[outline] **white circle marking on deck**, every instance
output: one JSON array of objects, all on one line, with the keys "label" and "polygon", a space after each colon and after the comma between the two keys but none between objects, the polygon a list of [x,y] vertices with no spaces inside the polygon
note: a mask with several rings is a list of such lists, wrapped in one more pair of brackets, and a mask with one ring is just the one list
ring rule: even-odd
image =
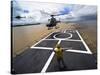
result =
[{"label": "white circle marking on deck", "polygon": [[69,34],[71,36],[64,38],[58,38],[55,36],[60,35],[58,34],[60,33],[56,34],[52,37],[55,39],[61,40],[62,39],[68,39],[72,38],[72,34],[70,33],[66,33],[64,34]]}]

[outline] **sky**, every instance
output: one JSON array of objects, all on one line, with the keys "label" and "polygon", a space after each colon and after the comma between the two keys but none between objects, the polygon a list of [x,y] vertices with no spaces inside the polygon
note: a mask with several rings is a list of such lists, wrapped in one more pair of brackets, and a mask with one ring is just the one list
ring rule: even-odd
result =
[{"label": "sky", "polygon": [[[13,19],[13,24],[31,23],[48,23],[48,19],[50,18],[50,15],[58,15],[54,17],[56,18],[56,19],[61,21],[64,22],[73,22],[77,21],[90,20],[96,19],[97,13],[97,7],[95,6],[86,5],[72,4],[67,4],[51,3],[45,3],[29,1],[25,1],[13,0],[13,5],[12,3],[13,11],[12,15]],[[17,16],[19,16],[20,15],[22,17],[26,17],[24,18],[19,20],[14,18]]]}]

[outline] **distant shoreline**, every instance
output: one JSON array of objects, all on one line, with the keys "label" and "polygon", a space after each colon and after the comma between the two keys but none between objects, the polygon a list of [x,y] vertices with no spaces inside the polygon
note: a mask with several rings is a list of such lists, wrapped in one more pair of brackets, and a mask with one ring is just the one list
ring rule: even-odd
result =
[{"label": "distant shoreline", "polygon": [[30,24],[18,25],[12,25],[11,23],[11,27],[15,27],[26,26],[36,25],[40,25],[40,23],[35,23],[37,24]]},{"label": "distant shoreline", "polygon": [[[89,24],[93,25],[97,25],[96,22],[97,24],[97,20],[90,20],[92,21],[88,20],[86,21],[82,21],[70,22],[69,21],[65,22],[60,22],[63,23],[73,23],[83,25],[83,24],[88,25]],[[13,25],[11,22],[11,27],[16,27],[25,26],[38,25],[43,24],[47,24],[45,23],[37,23],[29,24],[25,24]]]}]

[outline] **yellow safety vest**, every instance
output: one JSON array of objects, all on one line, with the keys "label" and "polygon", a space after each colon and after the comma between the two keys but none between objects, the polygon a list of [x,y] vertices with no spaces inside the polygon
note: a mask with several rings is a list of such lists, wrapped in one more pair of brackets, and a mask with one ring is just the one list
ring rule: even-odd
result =
[{"label": "yellow safety vest", "polygon": [[63,52],[62,48],[57,48],[55,49],[55,53],[57,57],[58,58],[62,58],[63,56]]}]

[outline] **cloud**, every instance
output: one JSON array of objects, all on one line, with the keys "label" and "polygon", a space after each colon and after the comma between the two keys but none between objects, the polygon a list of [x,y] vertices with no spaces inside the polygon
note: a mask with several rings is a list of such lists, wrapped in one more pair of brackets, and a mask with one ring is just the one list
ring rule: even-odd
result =
[{"label": "cloud", "polygon": [[[77,5],[73,8],[73,12],[74,12],[76,16],[82,16],[87,15],[96,14],[97,10],[96,11],[97,7],[96,6],[92,6],[82,5]],[[77,8],[80,7],[79,9]]]},{"label": "cloud", "polygon": [[[20,22],[24,22],[25,24],[25,21],[33,23],[39,22],[41,23],[45,22],[46,23],[48,22],[48,18],[49,19],[51,14],[58,15],[57,17],[56,15],[56,19],[58,20],[60,19],[62,21],[68,21],[72,22],[77,21],[87,20],[91,20],[96,19],[97,15],[97,7],[95,6],[82,5],[70,4],[65,4],[49,3],[34,2],[30,1],[18,1],[14,0],[13,3],[13,15],[14,17],[18,15],[23,16],[21,17],[25,16],[27,18],[24,20]],[[33,21],[28,21],[31,20]],[[14,18],[13,20],[15,20]]]},{"label": "cloud", "polygon": [[71,15],[73,15],[69,17],[71,18],[66,18],[66,21],[75,22],[75,21],[79,21],[92,20],[96,20],[97,18],[97,7],[96,6],[82,5],[72,5],[72,10],[70,14]]}]

